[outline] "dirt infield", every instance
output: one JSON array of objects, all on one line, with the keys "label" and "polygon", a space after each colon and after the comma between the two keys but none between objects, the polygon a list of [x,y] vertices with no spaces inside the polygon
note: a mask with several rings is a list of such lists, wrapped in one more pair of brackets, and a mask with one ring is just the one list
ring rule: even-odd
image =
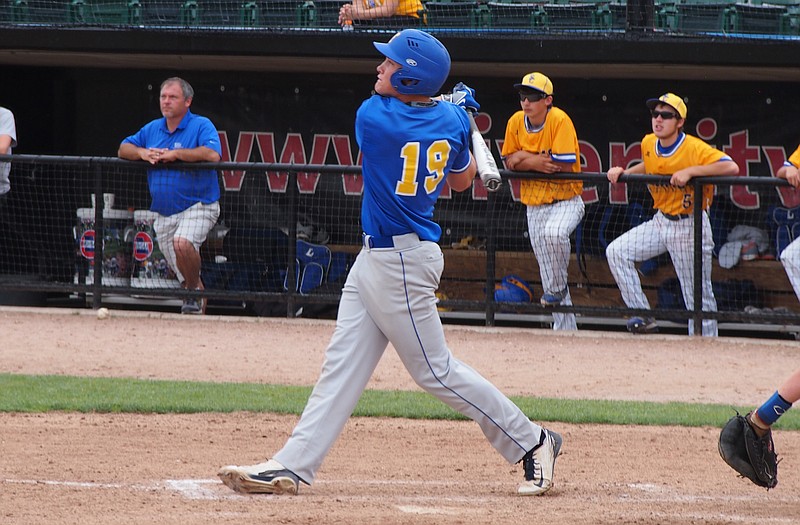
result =
[{"label": "dirt infield", "polygon": [[[564,449],[557,463],[555,488],[542,498],[519,498],[513,493],[522,474],[519,465],[507,465],[486,442],[475,423],[353,418],[321,469],[317,483],[293,497],[244,497],[231,492],[214,477],[219,465],[260,462],[284,442],[297,417],[262,414],[135,415],[52,413],[46,414],[0,414],[0,522],[33,524],[186,523],[499,523],[544,522],[556,524],[678,524],[701,523],[787,524],[800,522],[800,432],[776,431],[775,441],[782,461],[778,488],[768,492],[736,477],[715,451],[719,429],[549,424],[564,435]],[[110,319],[100,322],[87,310],[0,308],[0,372],[274,383],[308,385],[315,381],[334,324],[324,321],[222,317],[188,318],[167,314],[113,311]],[[535,329],[447,327],[447,339],[454,353],[496,383],[505,393],[579,399],[618,399],[728,403],[742,410],[762,401],[799,362],[797,342],[725,338],[710,340],[680,336],[637,337],[619,333],[583,332],[565,335]],[[390,348],[367,388],[417,390]]]}]

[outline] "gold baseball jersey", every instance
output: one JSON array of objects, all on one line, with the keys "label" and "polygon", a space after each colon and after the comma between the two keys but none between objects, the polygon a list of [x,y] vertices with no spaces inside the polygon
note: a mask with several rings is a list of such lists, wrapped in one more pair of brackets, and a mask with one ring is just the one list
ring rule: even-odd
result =
[{"label": "gold baseball jersey", "polygon": [[[692,166],[707,165],[724,160],[732,160],[731,157],[713,147],[696,137],[681,132],[678,139],[674,145],[668,148],[660,148],[657,137],[652,133],[645,136],[641,143],[641,148],[646,174],[670,176],[680,170]],[[682,188],[669,185],[649,185],[648,188],[654,200],[654,208],[667,215],[692,214],[694,205],[694,190],[691,183]],[[704,185],[703,190],[702,209],[707,210],[713,199],[714,189],[713,185]]]},{"label": "gold baseball jersey", "polygon": [[795,167],[800,169],[800,145],[791,155],[784,165],[792,165]]},{"label": "gold baseball jersey", "polygon": [[[396,12],[393,14],[398,15],[409,16],[419,18],[418,11],[422,11],[423,6],[420,0],[399,0]],[[364,5],[367,9],[380,8],[384,2],[383,0],[363,0]]]},{"label": "gold baseball jersey", "polygon": [[[564,167],[563,171],[570,171],[579,174],[581,170],[579,145],[576,132],[570,117],[562,110],[553,106],[547,113],[544,125],[538,128],[532,127],[521,110],[515,113],[508,121],[501,155],[505,157],[517,151],[526,151],[550,156],[551,160],[561,163]],[[531,207],[571,199],[583,192],[583,181],[559,180],[523,179],[521,183],[521,202]]]}]

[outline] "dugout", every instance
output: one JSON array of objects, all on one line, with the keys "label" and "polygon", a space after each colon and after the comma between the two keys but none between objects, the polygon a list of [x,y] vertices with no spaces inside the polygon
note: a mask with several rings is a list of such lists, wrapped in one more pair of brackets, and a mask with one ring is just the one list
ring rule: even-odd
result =
[{"label": "dugout", "polygon": [[[0,84],[0,103],[15,111],[20,145],[14,153],[113,157],[121,140],[158,114],[157,93],[160,81],[177,73],[191,82],[196,92],[193,111],[211,118],[224,135],[227,161],[357,164],[358,153],[353,134],[353,117],[360,102],[370,93],[379,59],[370,42],[388,38],[388,32],[257,31],[61,26],[23,27],[11,24],[0,30],[0,59],[5,77],[14,80]],[[577,34],[505,34],[495,30],[443,32],[439,35],[450,49],[454,62],[447,88],[460,79],[476,89],[482,106],[481,128],[497,158],[506,119],[518,108],[511,85],[530,70],[543,70],[555,83],[555,104],[568,112],[577,126],[585,172],[600,172],[617,162],[624,162],[650,124],[643,100],[671,90],[689,99],[689,131],[731,152],[747,177],[769,177],[800,140],[794,128],[800,101],[794,94],[800,74],[796,67],[797,40],[790,38],[759,39],[733,35],[672,35],[656,31]],[[40,187],[70,195],[77,184],[89,184],[80,174],[20,170],[11,175],[16,197],[27,204],[19,209],[39,218],[35,228],[64,228],[62,218],[71,224],[78,202],[53,203],[41,198]],[[358,233],[355,200],[341,180],[322,179],[301,204],[309,222],[327,231],[331,245],[345,245]],[[269,178],[233,173],[222,179],[227,203],[222,215],[245,217],[259,228],[281,209],[264,201]],[[795,204],[795,195],[770,188],[760,192],[722,193],[717,200],[751,221],[763,220],[771,206]],[[449,246],[482,232],[472,230],[486,203],[480,195],[457,195],[465,204],[458,215],[442,209],[443,245]],[[500,250],[513,253],[527,248],[521,210],[513,201],[503,203],[505,215]],[[48,244],[47,280],[73,275],[71,244]],[[606,209],[638,198],[632,193],[616,197],[600,186],[587,202],[600,222]],[[134,185],[128,194],[111,187],[123,207],[146,208],[146,185],[134,177],[125,183]],[[12,249],[27,249],[10,235],[2,239]],[[337,215],[315,211],[333,201]],[[585,232],[597,232],[599,223],[590,223]],[[243,236],[252,227],[243,220]],[[30,267],[6,271],[30,273]],[[455,262],[447,270],[459,271]]]}]

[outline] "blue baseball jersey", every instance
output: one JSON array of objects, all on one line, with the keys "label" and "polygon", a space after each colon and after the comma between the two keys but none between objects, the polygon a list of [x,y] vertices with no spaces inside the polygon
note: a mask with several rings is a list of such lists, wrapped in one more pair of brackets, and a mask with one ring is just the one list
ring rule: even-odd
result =
[{"label": "blue baseball jersey", "polygon": [[442,190],[449,172],[464,172],[469,166],[469,121],[465,110],[448,102],[434,102],[430,104],[407,104],[393,97],[374,95],[363,102],[356,115],[355,129],[356,139],[362,153],[363,193],[361,217],[363,231],[370,235],[381,237],[415,233],[423,240],[437,242],[441,235],[441,227],[433,221],[434,205]]},{"label": "blue baseball jersey", "polygon": [[[173,215],[186,209],[199,202],[209,204],[218,201],[220,197],[219,183],[216,170],[182,170],[160,167],[148,169],[148,183],[152,199],[151,210],[165,216]],[[170,133],[163,117],[152,121],[141,128],[137,133],[126,138],[123,142],[144,148],[189,149],[205,146],[221,155],[221,147],[218,133],[210,119],[187,112],[174,132]]]}]

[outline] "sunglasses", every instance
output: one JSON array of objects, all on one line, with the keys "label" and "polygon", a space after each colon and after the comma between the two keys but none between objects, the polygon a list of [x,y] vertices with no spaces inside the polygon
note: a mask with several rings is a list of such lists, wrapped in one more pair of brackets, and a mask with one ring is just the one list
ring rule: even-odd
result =
[{"label": "sunglasses", "polygon": [[519,93],[520,101],[526,101],[533,103],[537,102],[547,97],[548,95],[544,93],[538,92],[536,93]]},{"label": "sunglasses", "polygon": [[675,118],[677,118],[677,114],[672,112],[666,111],[658,111],[652,110],[654,111],[651,111],[652,118],[656,118],[660,116],[663,120],[669,120]]}]

